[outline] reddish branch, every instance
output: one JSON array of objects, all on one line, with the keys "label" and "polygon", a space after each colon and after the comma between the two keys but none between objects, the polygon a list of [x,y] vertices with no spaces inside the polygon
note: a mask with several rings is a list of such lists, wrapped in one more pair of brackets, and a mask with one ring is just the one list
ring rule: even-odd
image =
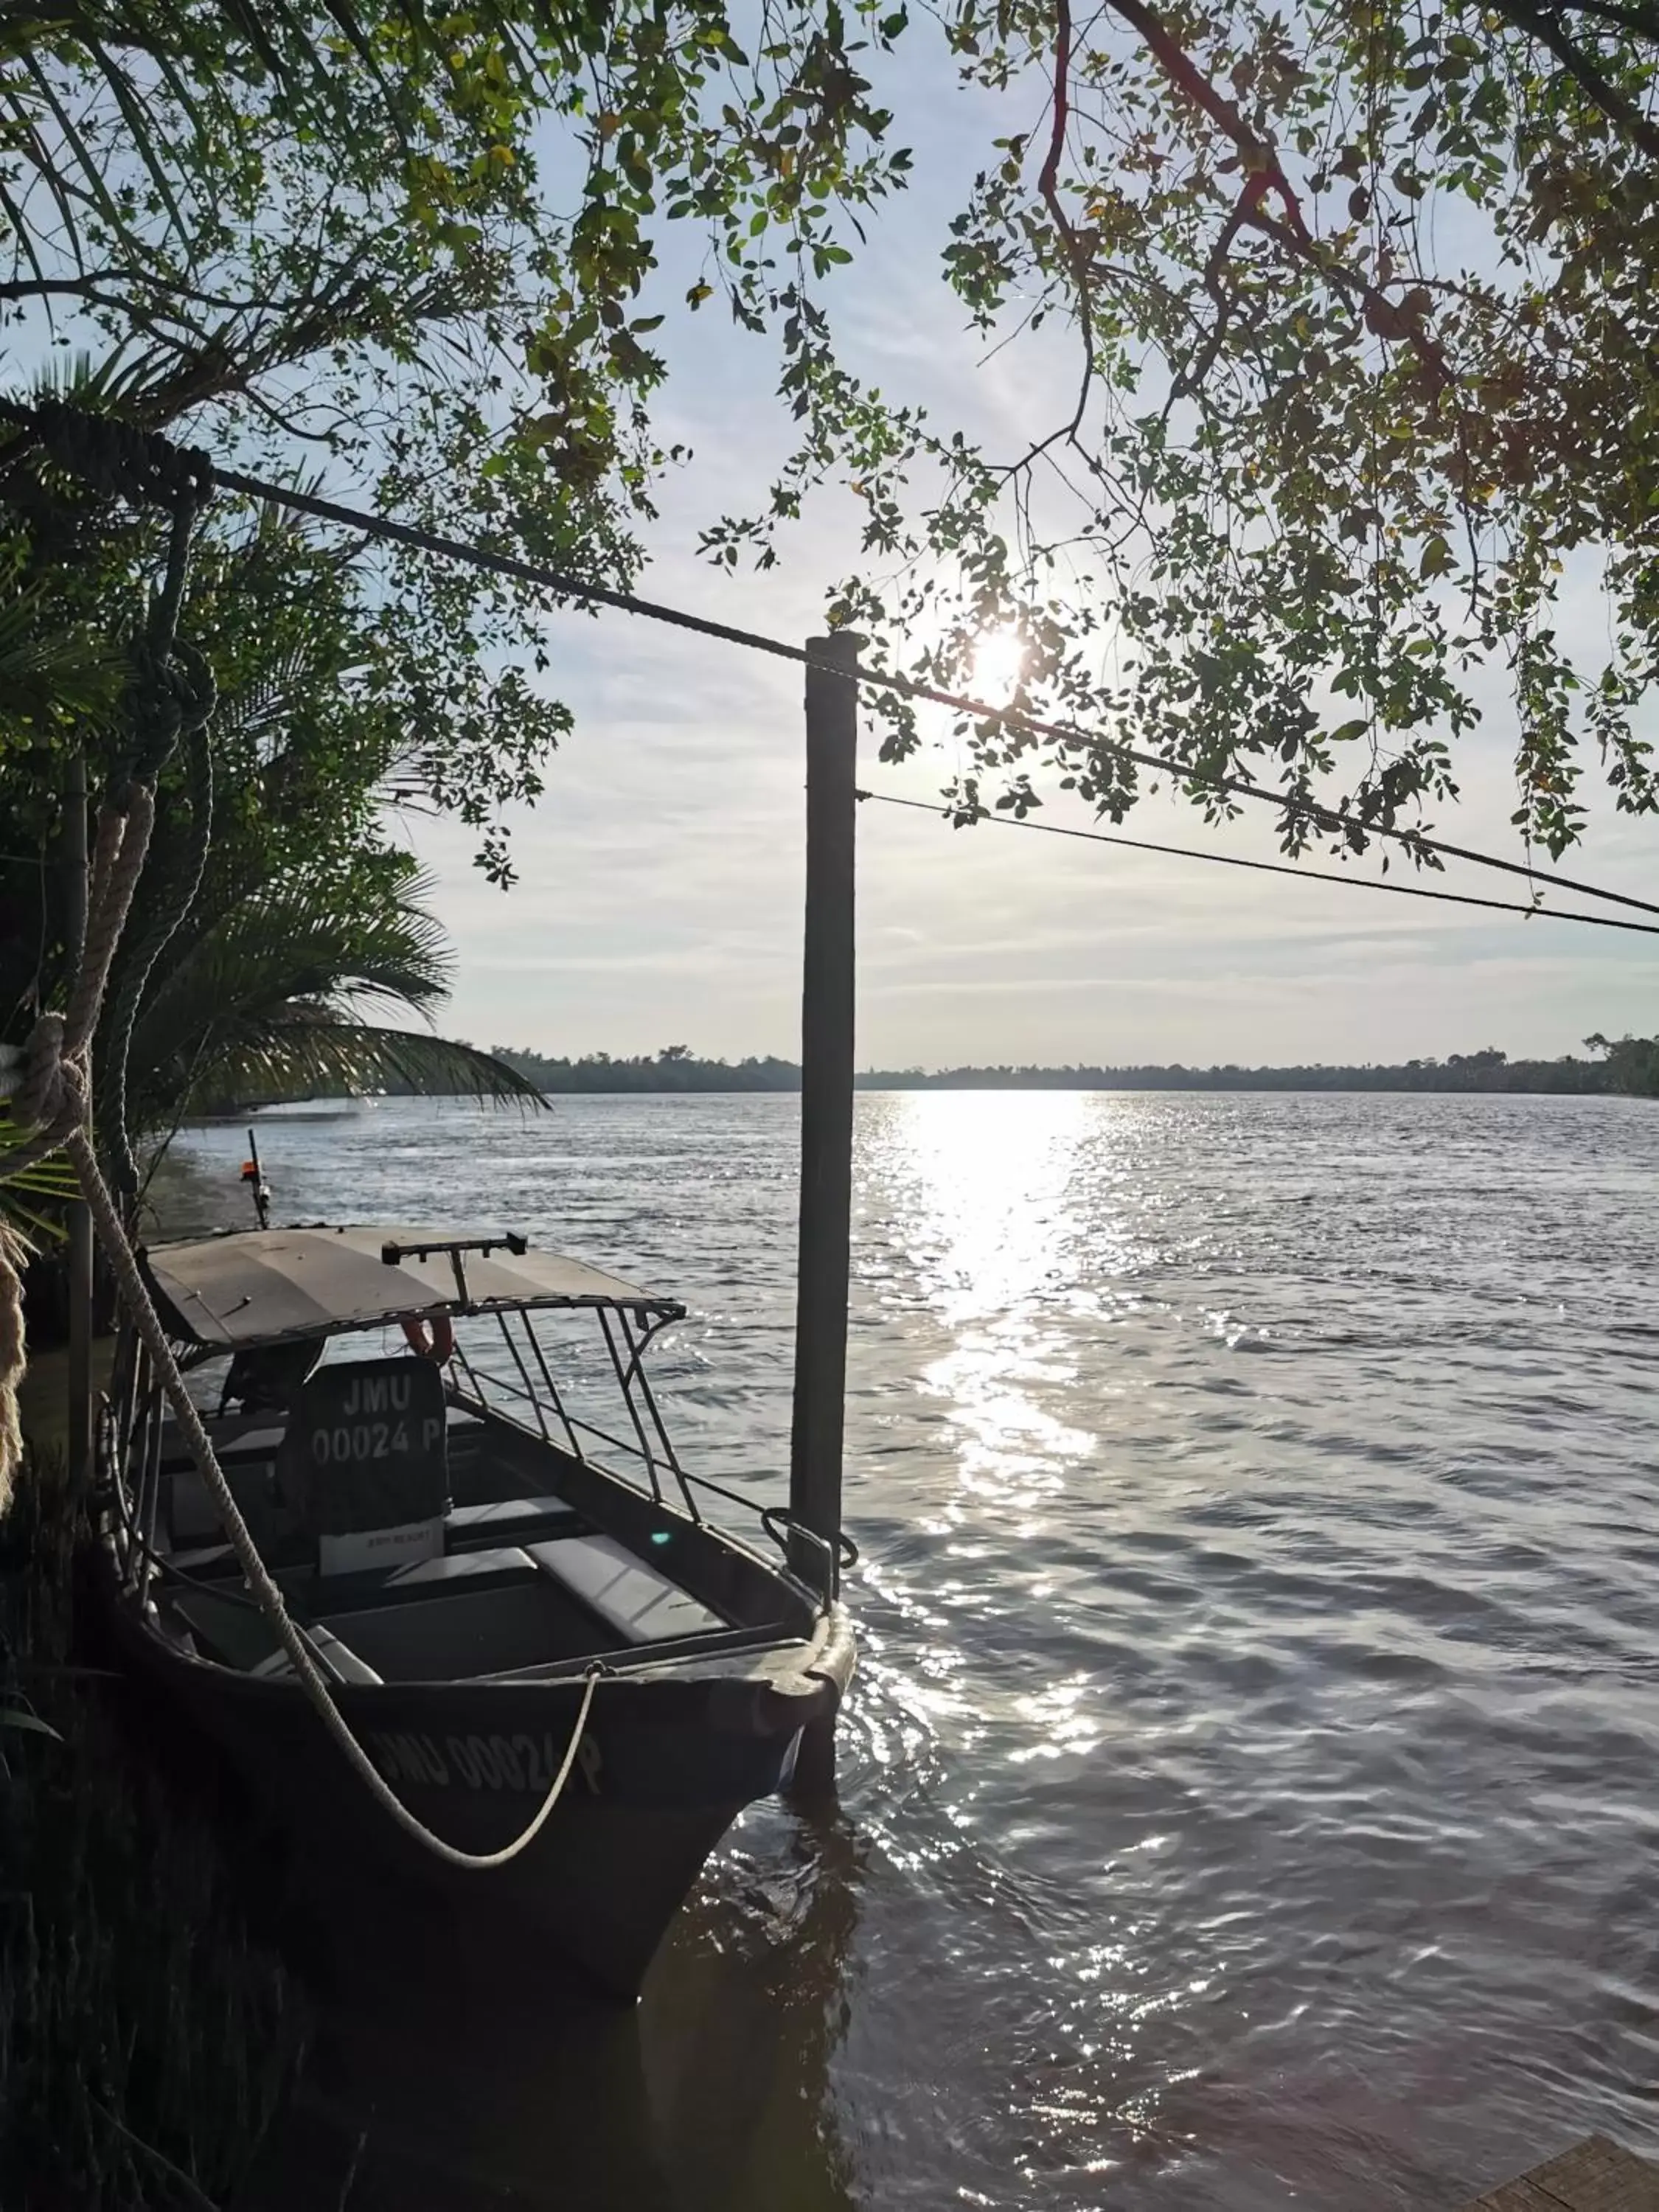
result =
[{"label": "reddish branch", "polygon": [[1069,72],[1072,40],[1070,0],[1057,0],[1054,88],[1050,138],[1038,180],[1039,194],[1060,236],[1079,295],[1079,315],[1085,354],[1084,375],[1071,422],[1056,436],[1074,436],[1081,423],[1095,370],[1090,255],[1083,240],[1066,216],[1059,193],[1058,179],[1069,120]]},{"label": "reddish branch", "polygon": [[[1239,229],[1248,224],[1278,240],[1295,258],[1360,299],[1367,327],[1386,340],[1410,343],[1438,386],[1449,380],[1443,351],[1423,327],[1421,316],[1394,301],[1362,273],[1334,263],[1318,246],[1273,146],[1254,131],[1239,108],[1202,73],[1155,10],[1140,0],[1107,0],[1107,5],[1139,36],[1170,82],[1215,125],[1238,151],[1244,174],[1243,185],[1206,269],[1206,288],[1217,301],[1220,317],[1197,376],[1190,368],[1180,381],[1187,391],[1195,388],[1218,354],[1231,311],[1219,288],[1220,263]],[[1268,200],[1276,198],[1282,212],[1273,214]]]},{"label": "reddish branch", "polygon": [[1108,5],[1139,33],[1169,79],[1211,118],[1239,150],[1247,176],[1243,203],[1247,220],[1269,191],[1276,194],[1283,205],[1285,221],[1308,248],[1314,246],[1296,198],[1273,147],[1251,130],[1237,106],[1205,77],[1158,15],[1140,0],[1108,0]]}]

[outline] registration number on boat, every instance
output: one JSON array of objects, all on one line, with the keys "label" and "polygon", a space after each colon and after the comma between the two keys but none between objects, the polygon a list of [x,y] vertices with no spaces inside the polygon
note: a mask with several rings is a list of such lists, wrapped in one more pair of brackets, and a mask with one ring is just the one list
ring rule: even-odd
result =
[{"label": "registration number on boat", "polygon": [[366,1421],[318,1428],[312,1432],[310,1445],[312,1459],[318,1465],[362,1463],[381,1461],[389,1456],[404,1456],[416,1449],[425,1455],[434,1451],[443,1431],[443,1422],[430,1419],[419,1425],[418,1437],[405,1422]]},{"label": "registration number on boat", "polygon": [[[379,1769],[388,1782],[544,1795],[551,1787],[565,1750],[565,1741],[553,1735],[447,1735],[394,1731],[369,1734],[368,1745]],[[591,1793],[599,1794],[600,1760],[599,1747],[585,1736],[578,1748],[577,1766]]]}]

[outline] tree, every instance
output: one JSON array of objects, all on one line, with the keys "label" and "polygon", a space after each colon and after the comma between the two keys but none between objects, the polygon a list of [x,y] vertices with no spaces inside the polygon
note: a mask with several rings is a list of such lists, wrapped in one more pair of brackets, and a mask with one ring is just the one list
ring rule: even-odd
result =
[{"label": "tree", "polygon": [[1628,1035],[1614,1042],[1598,1032],[1583,1040],[1588,1050],[1602,1056],[1609,1087],[1616,1091],[1639,1097],[1659,1097],[1659,1038],[1644,1039]]},{"label": "tree", "polygon": [[[52,301],[118,351],[112,396],[148,421],[185,420],[286,463],[301,441],[392,509],[615,578],[630,574],[665,453],[650,422],[667,362],[654,295],[670,231],[683,225],[708,249],[689,309],[720,294],[745,327],[774,332],[801,441],[762,513],[710,526],[712,557],[767,562],[817,483],[837,481],[862,503],[867,562],[835,604],[926,677],[959,684],[987,626],[1012,626],[1025,647],[1024,702],[1071,720],[1078,734],[1042,738],[994,716],[976,731],[958,799],[1029,808],[1055,781],[1121,817],[1158,760],[1212,813],[1242,779],[1278,793],[1287,847],[1331,829],[1344,848],[1451,802],[1484,671],[1505,676],[1516,718],[1517,829],[1557,854],[1581,834],[1597,758],[1615,807],[1648,813],[1659,796],[1637,714],[1659,645],[1655,569],[1654,81],[1659,16],[1646,3],[1308,10],[1116,0],[1074,21],[1068,0],[962,0],[912,23],[903,7],[769,9],[753,60],[716,4],[621,0],[591,12],[501,1],[467,18],[343,4],[320,42],[305,13],[177,0],[154,9],[0,16],[21,61],[1,88],[18,307]],[[1070,400],[1017,452],[994,453],[859,380],[839,348],[825,280],[854,253],[853,223],[904,182],[909,161],[865,72],[941,35],[946,65],[1010,113],[945,245],[944,276],[980,341],[1074,342]],[[498,763],[489,739],[518,723],[477,670],[512,667],[526,713],[538,702],[529,599],[398,555],[384,572],[411,687],[442,660],[483,685],[434,788],[486,825],[501,799],[532,789],[556,727],[544,722]],[[1562,592],[1588,576],[1609,595],[1611,644],[1589,659],[1563,635]],[[914,738],[896,711],[889,749]]]},{"label": "tree", "polygon": [[[386,1028],[364,1018],[377,1002],[428,1017],[447,990],[450,959],[413,862],[389,836],[382,805],[389,783],[408,771],[410,708],[377,659],[384,610],[365,589],[365,568],[290,522],[225,507],[199,539],[182,617],[214,672],[218,701],[206,755],[179,756],[165,771],[152,848],[112,971],[94,1067],[100,1144],[112,1160],[136,1135],[167,1135],[181,1115],[214,1102],[368,1086],[533,1097],[530,1086],[490,1056],[409,1027]],[[0,896],[15,925],[0,935],[0,1021],[21,1041],[38,1005],[62,1000],[68,976],[58,835],[65,801],[57,750],[78,739],[93,788],[118,781],[128,733],[118,683],[99,693],[106,664],[92,653],[77,712],[64,717],[60,689],[46,698],[25,689],[0,702]],[[131,627],[141,605],[152,526],[144,520],[53,501],[31,519],[39,530],[69,533],[75,558],[41,568],[24,641],[40,656],[72,661],[99,609]],[[129,994],[134,1020],[125,1081],[112,1082],[110,1024]],[[448,725],[434,708],[419,742],[443,748]],[[213,832],[204,860],[198,833],[210,817]],[[171,923],[153,967],[149,951]]]},{"label": "tree", "polygon": [[[1657,803],[1650,744],[1633,720],[1659,653],[1659,476],[1656,476],[1659,12],[1648,5],[1392,4],[1331,9],[1111,0],[1075,22],[1066,0],[957,0],[939,21],[963,82],[1004,94],[1030,122],[995,142],[945,250],[946,279],[988,343],[1066,322],[1076,339],[1072,399],[1018,452],[999,454],[888,409],[888,453],[868,467],[872,436],[816,308],[792,332],[792,376],[805,398],[808,432],[766,515],[731,520],[708,537],[716,558],[772,557],[778,520],[838,463],[864,498],[871,568],[846,585],[840,609],[901,654],[906,635],[939,636],[917,671],[960,688],[986,626],[1012,625],[1026,648],[1026,700],[1079,723],[1078,737],[1040,740],[994,719],[974,732],[974,768],[957,793],[971,812],[985,781],[1018,811],[1036,802],[1036,766],[1120,819],[1146,779],[1120,746],[1172,763],[1175,781],[1218,815],[1229,779],[1250,778],[1280,795],[1285,844],[1297,849],[1321,825],[1315,802],[1340,806],[1343,846],[1457,797],[1454,742],[1474,725],[1480,672],[1505,676],[1516,717],[1516,828],[1557,855],[1582,833],[1592,762],[1618,810],[1649,814]],[[1562,634],[1563,587],[1584,578],[1607,596],[1607,651],[1589,659]]]},{"label": "tree", "polygon": [[129,1091],[135,1127],[168,1135],[185,1114],[283,1099],[391,1088],[540,1102],[537,1090],[495,1057],[419,1030],[386,1026],[365,1018],[370,1006],[426,1013],[447,994],[451,961],[441,927],[422,904],[428,886],[411,860],[396,854],[344,882],[296,873],[246,889],[204,928],[198,926],[148,1000],[135,1032]]},{"label": "tree", "polygon": [[[494,2],[461,15],[405,0],[331,0],[328,10],[227,0],[98,1],[65,13],[0,6],[0,246],[11,247],[0,307],[39,343],[47,313],[58,342],[97,347],[99,404],[147,426],[174,428],[283,474],[307,453],[387,514],[449,529],[600,580],[626,580],[639,557],[633,532],[670,457],[653,440],[647,403],[665,374],[640,297],[657,265],[657,216],[701,234],[707,263],[690,304],[723,294],[740,318],[762,319],[769,231],[781,229],[805,270],[833,264],[838,209],[878,198],[902,163],[872,151],[885,122],[851,64],[840,14],[797,3],[772,11],[767,53],[751,63],[708,0],[619,0],[599,8]],[[432,795],[484,831],[481,859],[505,880],[500,807],[538,793],[544,762],[568,719],[539,687],[544,597],[404,551],[377,557],[381,664],[415,710],[442,708],[447,743],[417,757]]]}]

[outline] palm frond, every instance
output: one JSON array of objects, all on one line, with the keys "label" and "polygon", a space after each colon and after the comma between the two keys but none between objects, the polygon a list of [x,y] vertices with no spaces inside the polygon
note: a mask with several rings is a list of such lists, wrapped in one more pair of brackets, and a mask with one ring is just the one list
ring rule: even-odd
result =
[{"label": "palm frond", "polygon": [[386,854],[361,879],[283,883],[246,896],[191,944],[154,988],[136,1025],[129,1085],[136,1117],[149,1128],[166,1128],[179,1112],[233,1101],[389,1088],[496,1099],[540,1099],[533,1085],[489,1054],[428,1032],[364,1020],[365,1004],[430,1010],[446,995],[453,958],[441,925],[420,903],[431,884],[410,860]]},{"label": "palm frond", "polygon": [[[52,1156],[38,1162],[0,1185],[0,1224],[23,1234],[27,1240],[61,1241],[66,1232],[60,1220],[40,1210],[40,1205],[57,1206],[77,1198],[80,1189],[74,1171],[62,1156]],[[16,1120],[9,1102],[0,1098],[0,1155],[28,1133]]]},{"label": "palm frond", "polygon": [[536,1085],[494,1055],[469,1044],[421,1031],[399,1030],[355,1023],[319,1009],[295,1014],[269,1030],[264,1036],[226,1048],[200,1076],[186,1104],[192,1110],[233,1103],[268,1103],[325,1096],[373,1093],[390,1089],[424,1096],[459,1096],[495,1103],[546,1103]]},{"label": "palm frond", "polygon": [[50,600],[44,585],[36,585],[0,599],[0,715],[15,725],[42,729],[53,720],[71,714],[94,718],[112,711],[128,669],[125,656],[76,627],[52,627]]},{"label": "palm frond", "polygon": [[216,713],[216,736],[221,746],[228,749],[240,743],[252,746],[264,759],[278,749],[290,725],[311,697],[337,684],[345,668],[329,641],[307,640],[285,650],[251,682],[231,693]]},{"label": "palm frond", "polygon": [[441,923],[420,902],[433,889],[430,878],[411,866],[393,880],[389,869],[351,894],[337,883],[287,881],[239,905],[201,948],[202,960],[217,972],[214,981],[246,990],[281,981],[283,998],[320,999],[342,1012],[357,1001],[392,1001],[428,1010],[448,994],[454,958]]}]

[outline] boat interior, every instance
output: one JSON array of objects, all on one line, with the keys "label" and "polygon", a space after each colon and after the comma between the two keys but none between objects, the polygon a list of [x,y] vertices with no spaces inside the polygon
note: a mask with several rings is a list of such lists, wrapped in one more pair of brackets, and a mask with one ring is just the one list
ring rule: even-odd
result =
[{"label": "boat interior", "polygon": [[[644,1480],[632,1480],[599,1461],[559,1406],[560,1432],[532,1391],[508,1414],[465,1356],[443,1364],[413,1350],[360,1358],[361,1340],[316,1341],[258,1348],[198,1370],[191,1384],[241,1514],[326,1672],[342,1684],[544,1678],[581,1671],[597,1657],[614,1668],[690,1668],[809,1634],[819,1605],[801,1583],[710,1523],[680,1472],[646,1448]],[[184,1651],[255,1677],[283,1677],[293,1669],[257,1607],[184,1437],[134,1347],[120,1401],[121,1540],[130,1577],[154,1605],[153,1625]]]}]

